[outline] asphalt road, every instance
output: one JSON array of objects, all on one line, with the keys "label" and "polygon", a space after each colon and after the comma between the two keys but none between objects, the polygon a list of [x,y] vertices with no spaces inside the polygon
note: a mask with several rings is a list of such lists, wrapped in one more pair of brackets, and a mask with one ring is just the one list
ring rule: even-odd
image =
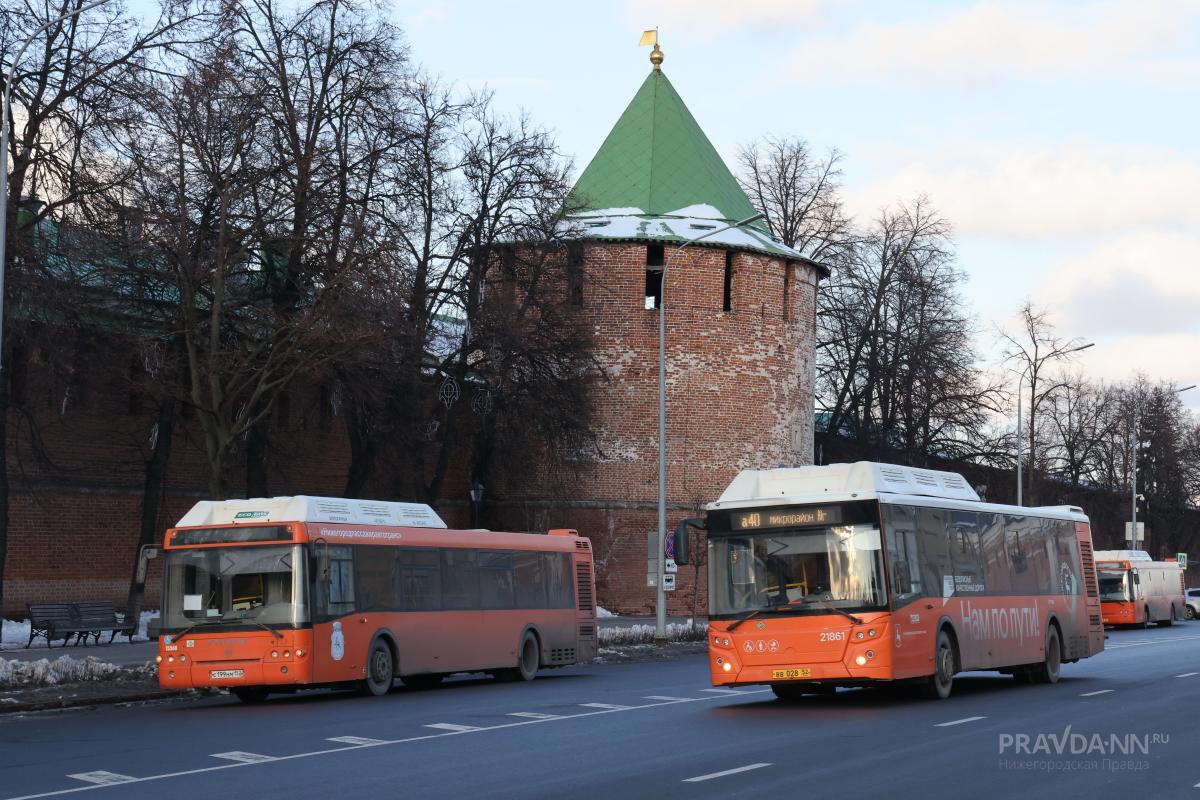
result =
[{"label": "asphalt road", "polygon": [[1056,686],[1023,686],[1002,675],[983,673],[959,676],[950,701],[918,700],[896,691],[854,690],[792,704],[779,703],[765,687],[712,691],[702,654],[667,662],[597,665],[547,672],[529,684],[501,684],[485,678],[458,678],[435,690],[398,689],[383,699],[317,691],[249,707],[229,698],[0,717],[0,797],[183,798],[619,797],[624,798],[725,797],[1048,798],[1199,798],[1200,789],[1200,622],[1167,628],[1111,632],[1106,653],[1065,668]]}]

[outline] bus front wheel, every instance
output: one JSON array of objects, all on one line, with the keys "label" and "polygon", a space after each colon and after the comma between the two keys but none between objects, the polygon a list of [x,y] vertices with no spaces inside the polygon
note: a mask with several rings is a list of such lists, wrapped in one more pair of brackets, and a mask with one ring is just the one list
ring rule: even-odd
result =
[{"label": "bus front wheel", "polygon": [[1062,659],[1061,643],[1057,628],[1051,625],[1047,632],[1044,662],[1033,667],[1031,673],[1035,683],[1057,684],[1060,676]]},{"label": "bus front wheel", "polygon": [[389,692],[393,685],[394,673],[394,659],[390,648],[387,642],[378,638],[372,645],[368,659],[364,687],[369,694],[376,696],[382,696]]},{"label": "bus front wheel", "polygon": [[928,699],[947,699],[951,694],[957,659],[953,642],[947,631],[943,629],[938,632],[935,649],[934,664],[934,673],[923,680],[920,685],[921,694]]}]

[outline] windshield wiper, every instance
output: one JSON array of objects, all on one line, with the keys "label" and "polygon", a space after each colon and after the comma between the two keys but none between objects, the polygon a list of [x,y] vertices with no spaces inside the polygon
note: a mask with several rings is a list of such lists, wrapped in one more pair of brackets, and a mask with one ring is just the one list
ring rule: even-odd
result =
[{"label": "windshield wiper", "polygon": [[823,607],[835,612],[847,618],[855,624],[864,624],[862,619],[844,610],[833,605],[829,602],[821,598],[813,598],[796,602],[801,603],[818,603]]},{"label": "windshield wiper", "polygon": [[727,627],[726,631],[733,631],[743,623],[769,609],[757,609],[736,620]]},{"label": "windshield wiper", "polygon": [[222,622],[218,619],[204,619],[196,622],[188,626],[177,633],[165,634],[174,637],[173,641],[176,641],[184,636],[189,632],[195,629],[206,625],[219,624]]},{"label": "windshield wiper", "polygon": [[277,630],[259,621],[246,618],[244,618],[238,621],[255,625],[271,633],[274,638],[281,639],[285,637]]}]

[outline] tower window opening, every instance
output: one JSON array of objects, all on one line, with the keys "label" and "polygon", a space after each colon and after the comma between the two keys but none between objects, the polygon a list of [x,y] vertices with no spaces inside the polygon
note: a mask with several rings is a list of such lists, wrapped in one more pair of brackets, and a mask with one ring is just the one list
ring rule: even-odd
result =
[{"label": "tower window opening", "polygon": [[792,315],[790,305],[790,287],[792,272],[792,262],[785,262],[783,269],[783,283],[782,316],[785,321],[791,321]]},{"label": "tower window opening", "polygon": [[572,306],[583,307],[584,275],[584,258],[582,245],[576,243],[568,246],[568,265],[567,263],[569,301]]},{"label": "tower window opening", "polygon": [[647,246],[646,263],[648,267],[662,267],[664,264],[664,246],[652,244]]},{"label": "tower window opening", "polygon": [[661,308],[662,302],[662,287],[663,271],[661,267],[656,269],[650,267],[646,271],[645,296],[645,309],[649,310]]},{"label": "tower window opening", "polygon": [[731,251],[726,251],[725,256],[723,300],[723,311],[728,312],[732,310],[733,267],[734,253]]}]

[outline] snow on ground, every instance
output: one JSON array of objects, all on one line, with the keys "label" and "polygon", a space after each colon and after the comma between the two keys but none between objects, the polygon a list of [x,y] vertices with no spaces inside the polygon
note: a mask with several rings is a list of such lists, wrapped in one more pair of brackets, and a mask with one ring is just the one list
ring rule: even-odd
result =
[{"label": "snow on ground", "polygon": [[[20,621],[4,619],[0,633],[0,650],[23,649],[29,641],[30,625],[28,620]],[[134,634],[134,641],[147,641],[146,633],[148,621],[159,616],[159,611],[141,611],[138,633]],[[34,647],[45,646],[45,639],[39,636],[33,643]],[[119,619],[123,616],[118,614]]]},{"label": "snow on ground", "polygon": [[52,660],[25,661],[0,659],[0,689],[37,686],[50,686],[65,683],[107,680],[119,674],[141,674],[154,665],[138,668],[121,667],[92,656],[79,659],[64,655]]},{"label": "snow on ground", "polygon": [[596,611],[598,618],[607,618],[616,617],[616,614],[602,607],[597,606]]},{"label": "snow on ground", "polygon": [[[600,627],[599,632],[599,643],[602,648],[625,645],[632,645],[652,643],[655,637],[656,626],[648,624],[617,628]],[[666,629],[667,640],[674,642],[699,641],[706,639],[706,626],[689,623],[669,623]]]}]

